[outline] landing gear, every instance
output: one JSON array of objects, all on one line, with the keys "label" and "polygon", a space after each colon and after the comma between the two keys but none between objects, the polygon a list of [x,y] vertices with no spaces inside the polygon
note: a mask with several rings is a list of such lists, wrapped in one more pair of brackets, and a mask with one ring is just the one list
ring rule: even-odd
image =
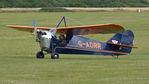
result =
[{"label": "landing gear", "polygon": [[[40,52],[37,52],[36,57],[42,59],[40,58],[44,58],[44,53],[42,51],[38,51]],[[59,54],[57,53],[51,53],[51,59],[59,59]]]},{"label": "landing gear", "polygon": [[51,59],[59,59],[59,54],[57,53],[52,53],[51,55]]},{"label": "landing gear", "polygon": [[40,52],[37,52],[36,57],[39,58],[44,58],[44,53],[42,51],[38,51]]}]

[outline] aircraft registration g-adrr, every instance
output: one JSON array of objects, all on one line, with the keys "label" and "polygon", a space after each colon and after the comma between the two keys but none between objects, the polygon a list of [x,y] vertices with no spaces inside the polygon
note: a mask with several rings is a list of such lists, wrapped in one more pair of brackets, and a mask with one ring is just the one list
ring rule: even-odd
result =
[{"label": "aircraft registration g-adrr", "polygon": [[[127,55],[131,53],[132,48],[136,48],[137,47],[133,46],[134,36],[133,32],[130,30],[126,30],[121,26],[117,24],[108,24],[98,25],[80,26],[66,27],[66,23],[65,16],[63,16],[63,17],[59,23],[56,27],[57,28],[43,27],[37,27],[36,24],[35,20],[33,21],[34,27],[26,26],[20,26],[8,25],[8,27],[23,31],[32,32],[34,32],[34,34],[36,38],[36,42],[39,42],[41,50],[38,53],[37,51],[36,57],[39,58],[44,58],[44,54],[45,52],[50,54],[51,52],[51,59],[57,59],[59,58],[59,54],[78,54],[97,55],[109,55],[114,56]],[[100,34],[108,34],[111,33],[116,33],[111,39],[104,43],[102,42],[80,36],[81,35]],[[59,27],[59,26],[63,20],[65,24],[65,27]],[[60,36],[59,39],[56,37],[56,33],[64,34]]]}]

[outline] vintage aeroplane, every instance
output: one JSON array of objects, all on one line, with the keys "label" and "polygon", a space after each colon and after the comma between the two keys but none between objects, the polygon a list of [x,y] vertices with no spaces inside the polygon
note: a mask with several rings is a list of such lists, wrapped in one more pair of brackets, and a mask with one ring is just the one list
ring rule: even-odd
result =
[{"label": "vintage aeroplane", "polygon": [[[64,15],[63,17],[59,23],[56,27],[57,28],[43,27],[37,27],[36,24],[35,20],[33,21],[34,25],[34,27],[26,26],[20,26],[8,25],[8,27],[23,31],[32,32],[34,31],[34,34],[36,38],[36,42],[39,42],[41,50],[42,51],[37,52],[36,57],[39,58],[44,58],[44,51],[48,53],[51,53],[51,58],[53,59],[57,59],[59,58],[59,54],[79,54],[98,55],[109,55],[113,56],[126,55],[131,53],[132,48],[136,48],[137,47],[133,46],[134,36],[133,32],[130,30],[126,30],[121,26],[117,24],[110,24],[96,25],[82,26],[66,27],[66,21]],[[99,34],[108,34],[110,33],[116,33],[112,38],[105,43],[98,41],[90,39],[80,36],[80,35]],[[56,32],[57,34],[57,32],[64,35],[61,35],[60,39],[57,39]],[[59,26],[63,20],[65,24],[65,27],[59,27]],[[66,35],[66,39],[65,37]]]}]

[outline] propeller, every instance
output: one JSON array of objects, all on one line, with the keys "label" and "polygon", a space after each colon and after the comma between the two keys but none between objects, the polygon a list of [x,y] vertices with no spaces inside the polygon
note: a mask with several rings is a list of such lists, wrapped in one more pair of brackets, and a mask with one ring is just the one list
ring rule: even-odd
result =
[{"label": "propeller", "polygon": [[34,18],[33,20],[34,32],[33,32],[35,36],[35,49],[38,49],[37,44],[38,40],[37,33],[37,29],[36,20]]}]

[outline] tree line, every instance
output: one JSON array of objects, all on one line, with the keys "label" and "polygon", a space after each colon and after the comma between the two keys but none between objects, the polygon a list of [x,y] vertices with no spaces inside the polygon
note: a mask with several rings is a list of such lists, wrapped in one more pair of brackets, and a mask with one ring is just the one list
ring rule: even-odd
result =
[{"label": "tree line", "polygon": [[22,8],[30,8],[45,7],[148,7],[149,5],[149,0],[0,0],[0,8],[19,8],[17,7]]}]

